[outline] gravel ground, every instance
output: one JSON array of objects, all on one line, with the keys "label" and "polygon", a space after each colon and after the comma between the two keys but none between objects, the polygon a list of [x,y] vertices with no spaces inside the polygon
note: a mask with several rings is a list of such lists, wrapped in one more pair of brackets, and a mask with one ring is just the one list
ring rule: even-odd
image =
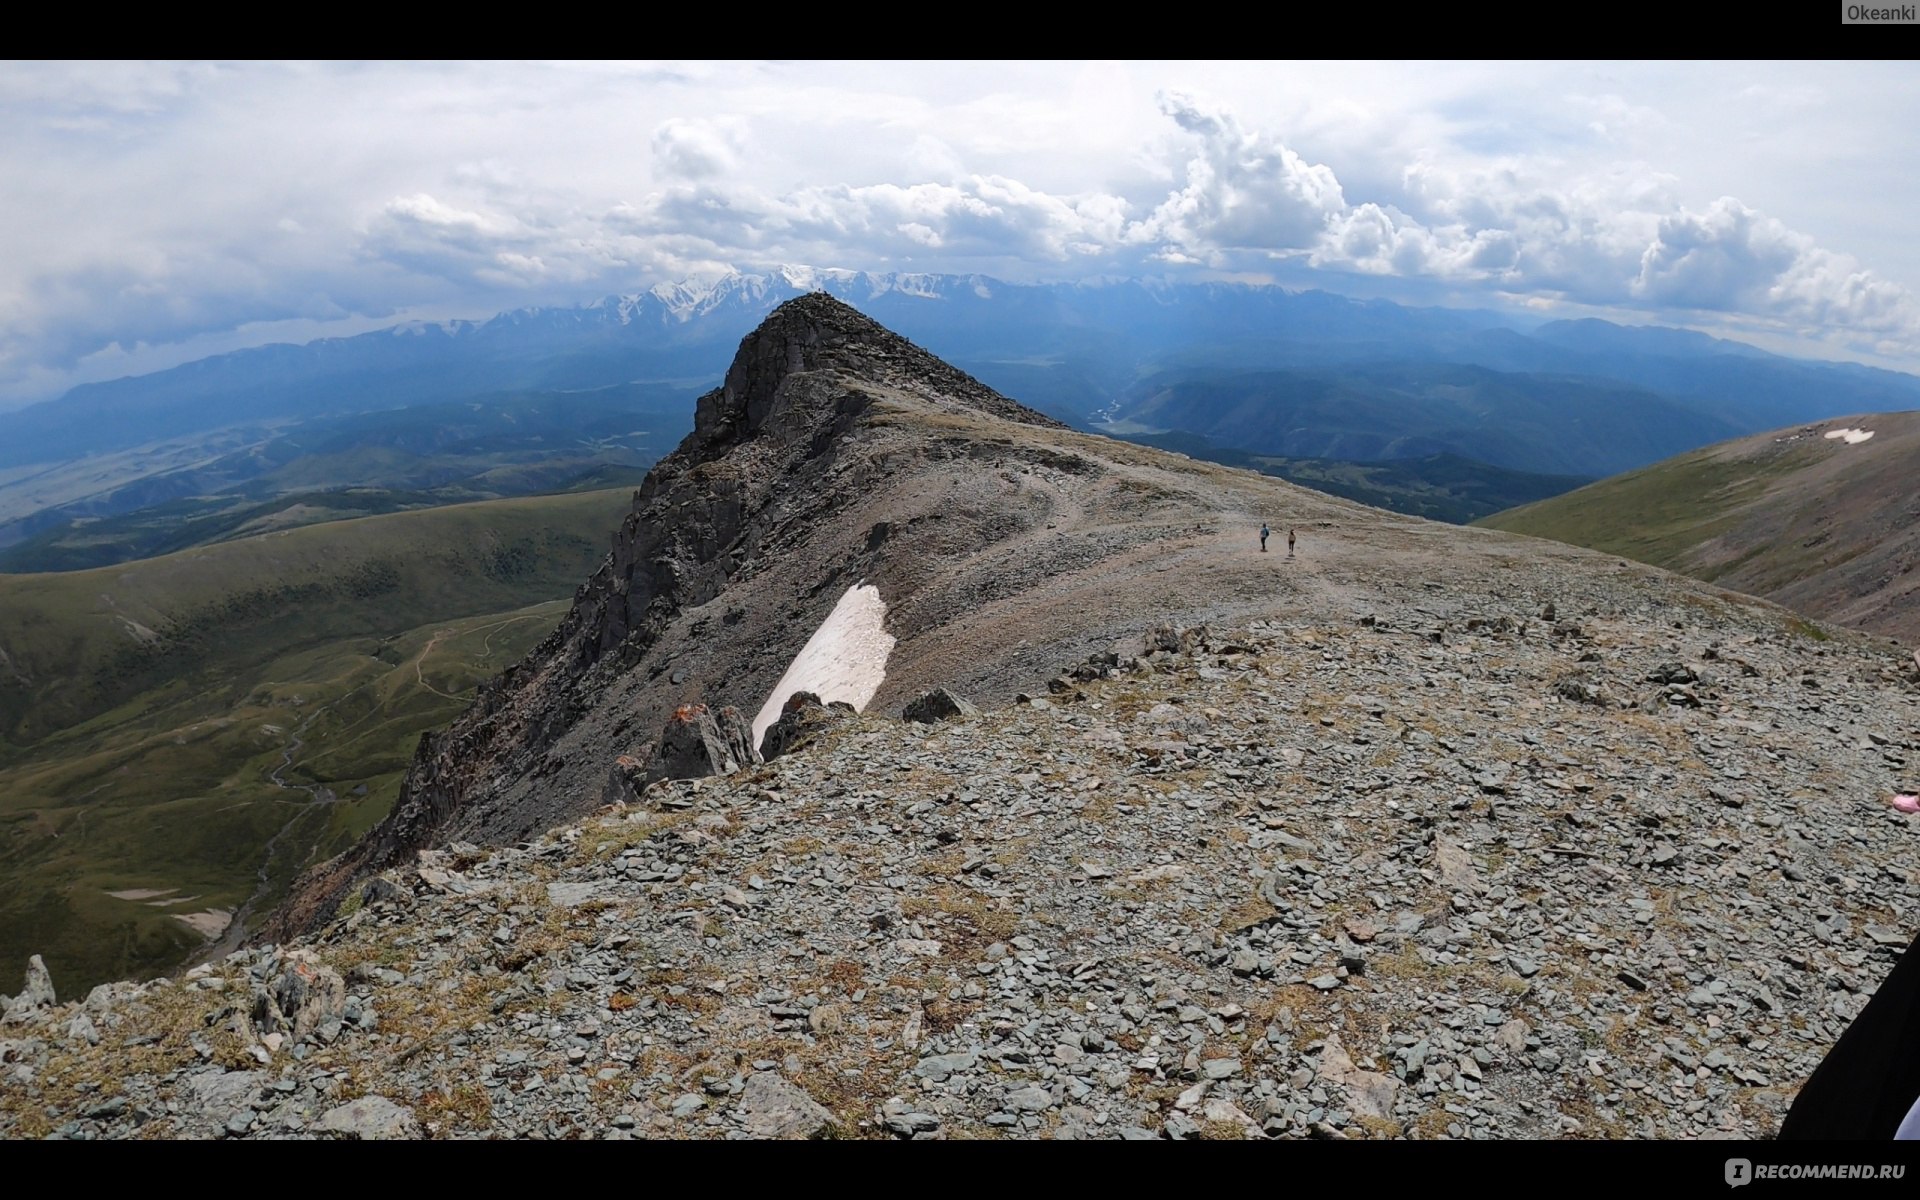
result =
[{"label": "gravel ground", "polygon": [[1885,805],[1920,751],[1920,685],[1904,650],[1638,571],[1533,574],[1523,603],[1482,579],[1408,577],[1343,607],[1334,565],[1297,615],[1149,635],[1099,651],[1010,705],[927,727],[867,713],[803,751],[723,778],[673,782],[511,850],[454,845],[374,878],[335,921],[302,943],[244,951],[175,981],[114,985],[62,1006],[30,991],[0,1027],[0,1135],[77,1137],[1666,1138],[1763,1137],[1916,931],[1915,820]]}]

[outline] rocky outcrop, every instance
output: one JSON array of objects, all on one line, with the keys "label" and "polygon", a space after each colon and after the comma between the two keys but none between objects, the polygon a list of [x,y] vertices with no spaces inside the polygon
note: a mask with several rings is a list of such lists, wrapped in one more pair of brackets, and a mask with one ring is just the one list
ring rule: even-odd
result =
[{"label": "rocky outcrop", "polygon": [[4,1016],[0,1018],[0,1023],[9,1024],[33,1023],[45,1019],[46,1012],[56,1003],[55,991],[48,971],[40,955],[33,955],[29,960],[23,990],[4,1006]]},{"label": "rocky outcrop", "polygon": [[903,719],[912,722],[931,724],[952,718],[978,715],[979,709],[969,701],[945,688],[936,688],[910,701],[903,710]]},{"label": "rocky outcrop", "polygon": [[[609,779],[563,741],[631,743],[632,729],[660,728],[703,682],[714,704],[756,708],[820,615],[792,607],[790,597],[837,573],[891,554],[900,538],[869,550],[871,519],[829,545],[835,514],[859,503],[885,471],[856,436],[876,404],[911,404],[1046,429],[1065,427],[1004,397],[831,297],[817,293],[781,305],[740,347],[722,385],[697,401],[694,430],[645,479],[600,571],[582,586],[560,628],[519,663],[479,689],[472,708],[445,731],[422,738],[393,811],[352,850],[305,875],[260,936],[279,941],[331,915],[359,878],[409,861],[416,850],[458,837],[497,845],[589,811],[609,794]],[[768,575],[769,561],[804,541],[814,548],[771,573],[791,579],[776,602],[747,603],[698,616],[747,576]],[[696,673],[665,668],[669,660],[695,663]],[[581,736],[575,730],[591,716],[600,726]]]},{"label": "rocky outcrop", "polygon": [[745,717],[731,705],[715,711],[702,704],[684,705],[671,716],[646,768],[646,781],[727,775],[761,761],[761,755],[752,745],[751,728]]},{"label": "rocky outcrop", "polygon": [[279,1034],[297,1042],[320,1030],[326,1023],[342,1021],[348,992],[343,978],[309,952],[295,950],[278,959],[276,972],[255,985],[250,1014],[256,1036]]},{"label": "rocky outcrop", "polygon": [[760,747],[761,760],[768,761],[803,748],[812,742],[833,725],[856,714],[851,705],[841,702],[822,704],[819,695],[801,690],[790,695],[783,705],[781,715],[767,730]]}]

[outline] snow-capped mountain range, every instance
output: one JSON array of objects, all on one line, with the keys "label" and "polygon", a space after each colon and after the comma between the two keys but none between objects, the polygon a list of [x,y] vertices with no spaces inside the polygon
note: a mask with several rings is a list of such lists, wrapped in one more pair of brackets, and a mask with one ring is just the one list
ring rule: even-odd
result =
[{"label": "snow-capped mountain range", "polygon": [[[1517,469],[1596,474],[1621,469],[1619,456],[1587,462],[1534,449],[1596,438],[1595,406],[1655,428],[1627,457],[1648,461],[1723,437],[1831,415],[1920,407],[1920,379],[1891,372],[1789,359],[1685,331],[1577,320],[1528,327],[1496,312],[1427,308],[1248,284],[1131,279],[1069,284],[1016,284],[980,276],[874,272],[792,265],[658,285],[573,306],[521,307],[481,321],[414,322],[351,337],[247,349],[144,376],[80,386],[58,399],[0,417],[0,468],[59,461],[255,422],[542,392],[580,393],[640,382],[692,396],[717,382],[738,341],[780,303],[812,290],[831,293],[1007,394],[1074,424],[1128,430],[1184,430],[1245,451],[1372,459],[1451,452]],[[1604,386],[1568,389],[1568,379]],[[1515,443],[1513,421],[1529,426]]]}]

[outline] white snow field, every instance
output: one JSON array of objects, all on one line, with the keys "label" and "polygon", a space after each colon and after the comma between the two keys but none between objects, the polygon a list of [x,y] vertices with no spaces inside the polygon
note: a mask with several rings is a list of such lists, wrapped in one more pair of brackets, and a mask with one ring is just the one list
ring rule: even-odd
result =
[{"label": "white snow field", "polygon": [[1827,431],[1824,435],[1827,440],[1842,439],[1848,444],[1852,445],[1864,442],[1875,436],[1873,431],[1854,428],[1846,428]]},{"label": "white snow field", "polygon": [[751,734],[758,747],[768,727],[776,721],[787,698],[797,691],[812,691],[824,702],[843,701],[862,711],[884,681],[887,662],[897,640],[883,629],[887,609],[876,587],[864,583],[850,588],[792,661],[754,720]]}]

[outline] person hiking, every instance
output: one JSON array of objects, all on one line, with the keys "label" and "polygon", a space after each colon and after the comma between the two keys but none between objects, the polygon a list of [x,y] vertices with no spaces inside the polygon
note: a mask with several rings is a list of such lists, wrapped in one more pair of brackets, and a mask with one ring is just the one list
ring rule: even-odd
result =
[{"label": "person hiking", "polygon": [[1263,522],[1259,532],[1261,552],[1266,552],[1267,548],[1266,544],[1270,534],[1270,528]]},{"label": "person hiking", "polygon": [[1295,545],[1296,537],[1294,529],[1290,528],[1288,532],[1288,557],[1290,558],[1294,556]]}]

